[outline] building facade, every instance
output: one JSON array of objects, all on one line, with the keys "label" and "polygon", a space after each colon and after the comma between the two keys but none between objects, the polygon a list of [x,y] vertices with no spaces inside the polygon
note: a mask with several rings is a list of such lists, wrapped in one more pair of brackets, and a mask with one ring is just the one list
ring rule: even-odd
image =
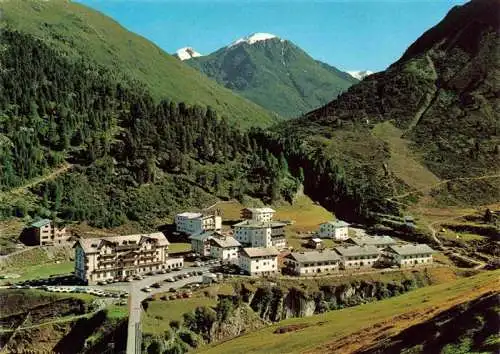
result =
[{"label": "building facade", "polygon": [[242,218],[259,222],[268,222],[272,221],[275,212],[272,208],[266,207],[262,208],[248,208],[242,209],[241,214]]},{"label": "building facade", "polygon": [[328,273],[336,272],[339,270],[340,256],[335,252],[331,250],[325,250],[323,251],[294,252],[285,257],[285,264],[289,272],[296,275],[303,276]]},{"label": "building facade", "polygon": [[239,267],[246,273],[250,275],[271,275],[279,273],[278,266],[278,259],[279,251],[273,247],[264,248],[243,248],[239,255]]},{"label": "building facade", "polygon": [[336,247],[335,250],[341,257],[340,265],[341,269],[364,268],[368,267],[372,267],[376,264],[379,259],[380,255],[380,250],[373,246],[358,246],[354,245],[352,246],[340,247]]},{"label": "building facade", "polygon": [[275,247],[279,249],[286,249],[285,224],[277,222],[263,222],[251,220],[245,220],[233,226],[234,230],[234,237],[243,245],[256,248],[259,247]]},{"label": "building facade", "polygon": [[37,243],[42,246],[51,245],[59,245],[66,244],[71,241],[71,236],[65,227],[60,228],[56,226],[54,222],[48,219],[44,219],[33,223],[29,226]]},{"label": "building facade", "polygon": [[222,262],[237,263],[238,259],[239,250],[241,245],[237,240],[232,237],[226,236],[219,237],[213,237],[209,240],[210,246],[210,257],[221,260]]},{"label": "building facade", "polygon": [[335,221],[330,221],[320,224],[320,227],[318,235],[322,238],[333,238],[334,240],[343,241],[349,239],[348,232],[348,228],[349,224],[340,220]]},{"label": "building facade", "polygon": [[398,245],[390,246],[382,250],[382,260],[386,263],[392,265],[396,265],[400,267],[408,267],[422,265],[428,265],[433,263],[433,253],[436,252],[432,248],[425,244],[406,244],[404,245]]},{"label": "building facade", "polygon": [[219,237],[223,235],[215,231],[208,231],[197,234],[193,235],[189,237],[191,244],[192,251],[200,255],[201,256],[206,257],[210,256],[210,240],[214,237]]},{"label": "building facade", "polygon": [[222,225],[222,217],[215,215],[204,215],[200,213],[184,212],[186,213],[177,214],[175,217],[176,231],[184,233],[190,235],[198,234],[207,231],[221,231]]},{"label": "building facade", "polygon": [[157,271],[164,269],[183,268],[183,258],[168,258],[168,251],[169,242],[162,233],[154,233],[152,234],[144,234],[98,238],[78,239],[74,247],[75,249],[75,275],[83,281],[89,284],[93,284],[99,281],[104,281],[112,279],[121,279],[138,274],[142,274]]}]

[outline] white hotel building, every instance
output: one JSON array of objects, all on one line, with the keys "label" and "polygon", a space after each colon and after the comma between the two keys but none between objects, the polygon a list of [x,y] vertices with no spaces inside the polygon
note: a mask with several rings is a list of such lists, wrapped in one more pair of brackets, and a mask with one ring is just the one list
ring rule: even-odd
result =
[{"label": "white hotel building", "polygon": [[241,222],[233,225],[235,239],[239,241],[242,245],[255,248],[258,247],[275,247],[278,249],[282,249],[286,248],[285,227],[285,223],[275,222],[265,222],[250,220],[245,220]]},{"label": "white hotel building", "polygon": [[222,227],[222,219],[220,216],[212,215],[204,215],[201,213],[186,212],[175,215],[176,231],[184,233],[189,235],[193,235],[207,231],[220,231]]}]

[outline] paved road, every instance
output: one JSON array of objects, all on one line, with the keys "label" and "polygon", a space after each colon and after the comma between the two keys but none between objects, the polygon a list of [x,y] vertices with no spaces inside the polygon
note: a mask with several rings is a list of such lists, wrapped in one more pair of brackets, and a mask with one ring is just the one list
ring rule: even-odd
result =
[{"label": "paved road", "polygon": [[[112,284],[108,286],[104,286],[104,288],[114,289],[118,289],[122,290],[127,287],[129,291],[129,319],[128,324],[127,347],[126,354],[133,354],[140,353],[140,341],[137,341],[141,334],[140,333],[141,302],[149,296],[156,293],[165,292],[170,288],[179,288],[187,284],[195,282],[201,282],[203,276],[196,276],[169,283],[164,281],[166,278],[181,274],[185,274],[194,270],[204,272],[208,271],[210,267],[202,267],[191,267],[185,268],[179,271],[173,272],[166,274],[151,276],[139,281],[135,281],[130,283],[122,283]],[[161,284],[161,288],[157,289],[153,288],[151,293],[144,293],[141,289],[154,283],[157,282]]]}]

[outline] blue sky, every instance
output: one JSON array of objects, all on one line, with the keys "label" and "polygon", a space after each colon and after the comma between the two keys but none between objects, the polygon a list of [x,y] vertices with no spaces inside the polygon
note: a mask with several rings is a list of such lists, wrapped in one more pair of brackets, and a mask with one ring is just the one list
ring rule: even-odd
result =
[{"label": "blue sky", "polygon": [[191,46],[203,54],[207,54],[239,38],[254,32],[268,32],[292,41],[314,57],[344,70],[382,70],[399,58],[406,48],[427,29],[439,22],[454,5],[466,3],[460,0],[422,0],[418,1],[402,0],[375,1],[341,0],[334,1],[322,0],[139,0],[79,0],[80,2],[92,7],[112,17],[128,29],[149,39],[171,54],[180,47]]}]

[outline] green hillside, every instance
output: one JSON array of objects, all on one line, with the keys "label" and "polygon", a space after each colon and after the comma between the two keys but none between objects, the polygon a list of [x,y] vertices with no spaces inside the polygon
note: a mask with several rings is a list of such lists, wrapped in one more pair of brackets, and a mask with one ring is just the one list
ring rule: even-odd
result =
[{"label": "green hillside", "polygon": [[[391,203],[388,199],[409,190],[417,191],[425,186],[431,189],[440,179],[448,182],[445,190],[432,193],[444,193],[447,200],[459,205],[483,205],[498,202],[500,194],[499,171],[500,162],[499,85],[500,64],[498,57],[500,39],[499,2],[495,0],[474,0],[466,4],[453,8],[442,21],[419,38],[400,59],[386,70],[369,76],[340,95],[337,99],[297,120],[283,122],[275,131],[274,137],[268,133],[266,145],[288,150],[289,164],[292,168],[303,167],[305,175],[305,192],[338,215],[351,219],[376,213],[393,213],[401,204]],[[480,183],[452,184],[465,177],[472,180],[484,178]]]},{"label": "green hillside", "polygon": [[297,190],[297,180],[290,176],[285,159],[270,153],[267,148],[258,144],[252,136],[252,130],[242,131],[217,116],[213,109],[165,100],[158,102],[140,84],[117,79],[116,74],[92,61],[65,56],[43,41],[26,34],[0,28],[1,66],[0,75],[0,218],[19,217],[48,217],[66,222],[83,221],[97,227],[114,227],[130,221],[140,223],[145,230],[160,224],[177,211],[212,205],[218,199],[241,198],[248,195],[270,202],[284,196],[289,198]]},{"label": "green hillside", "polygon": [[273,38],[249,44],[245,42],[222,48],[209,55],[188,60],[186,62],[201,71],[221,84],[260,105],[285,117],[296,117],[311,110],[327,103],[350,86],[358,81],[349,75],[333,67],[315,60],[305,52],[290,41]]},{"label": "green hillside", "polygon": [[156,99],[166,98],[190,104],[211,105],[220,115],[228,117],[232,122],[244,127],[255,126],[266,126],[277,120],[277,116],[249,101],[236,95],[168,54],[149,41],[127,30],[108,17],[83,5],[66,0],[43,1],[39,0],[5,0],[0,3],[2,25],[36,36],[72,57],[80,57],[89,58],[113,71],[118,75],[130,77],[144,83]]}]

